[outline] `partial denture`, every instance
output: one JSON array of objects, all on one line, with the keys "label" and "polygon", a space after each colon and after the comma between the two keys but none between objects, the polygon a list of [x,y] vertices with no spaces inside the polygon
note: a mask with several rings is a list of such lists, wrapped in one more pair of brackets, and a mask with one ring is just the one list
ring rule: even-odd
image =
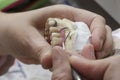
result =
[{"label": "partial denture", "polygon": [[[91,34],[87,25],[82,22],[80,24],[79,23],[77,23],[76,24],[73,22],[67,19],[49,18],[46,23],[46,27],[45,27],[45,37],[47,41],[53,46],[59,45],[58,46],[62,46],[62,43],[64,43],[65,49],[68,49],[68,50],[80,50],[81,49],[81,46],[84,46],[87,42],[86,41],[82,41],[83,39],[81,39],[81,35],[83,36],[82,38],[87,39],[87,41],[91,35]],[[84,30],[84,28],[87,28],[87,30]],[[81,31],[79,35],[79,31]],[[81,39],[81,40],[78,40],[78,39]],[[81,32],[83,33],[81,34]],[[80,41],[82,41],[82,43]],[[79,26],[79,25],[81,25]],[[86,35],[84,36],[84,35]],[[86,37],[86,36],[88,36]],[[86,27],[87,26],[87,27]]]}]

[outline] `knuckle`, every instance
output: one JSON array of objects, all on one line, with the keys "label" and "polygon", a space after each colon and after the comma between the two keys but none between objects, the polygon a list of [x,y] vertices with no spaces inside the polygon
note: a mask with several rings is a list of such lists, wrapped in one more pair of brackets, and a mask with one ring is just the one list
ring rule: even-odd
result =
[{"label": "knuckle", "polygon": [[96,14],[97,15],[93,18],[96,18],[100,20],[104,23],[106,24],[106,20],[103,16]]},{"label": "knuckle", "polygon": [[112,32],[112,30],[110,26],[106,25],[106,29]]},{"label": "knuckle", "polygon": [[35,53],[36,58],[40,60],[40,62],[41,64],[44,59],[46,55],[47,54],[51,53],[51,47],[50,46],[42,45],[44,46],[37,47],[35,50],[36,55]]},{"label": "knuckle", "polygon": [[106,23],[106,21],[104,17],[100,15],[98,15],[98,19],[99,18]]}]

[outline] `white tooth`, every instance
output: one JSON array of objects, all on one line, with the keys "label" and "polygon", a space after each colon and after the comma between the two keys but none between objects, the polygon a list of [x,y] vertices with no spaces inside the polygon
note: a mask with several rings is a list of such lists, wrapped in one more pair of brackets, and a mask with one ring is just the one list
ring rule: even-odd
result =
[{"label": "white tooth", "polygon": [[60,33],[51,33],[51,37],[60,37]]},{"label": "white tooth", "polygon": [[59,32],[58,28],[56,27],[50,27],[49,29],[50,33],[55,32]]},{"label": "white tooth", "polygon": [[55,26],[56,25],[56,21],[54,20],[49,20],[48,23],[49,26]]},{"label": "white tooth", "polygon": [[53,37],[51,41],[51,45],[54,46],[61,44],[62,40],[62,38],[59,38]]}]

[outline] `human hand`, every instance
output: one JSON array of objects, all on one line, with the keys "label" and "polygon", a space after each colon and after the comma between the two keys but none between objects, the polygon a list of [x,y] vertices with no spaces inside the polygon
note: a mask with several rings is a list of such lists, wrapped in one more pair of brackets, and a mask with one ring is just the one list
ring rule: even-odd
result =
[{"label": "human hand", "polygon": [[53,50],[52,57],[52,61],[53,65],[52,70],[53,74],[52,75],[52,79],[50,80],[74,80],[72,78],[71,65],[70,67],[68,56],[70,56],[66,53],[65,52],[61,47],[54,47]]},{"label": "human hand", "polygon": [[[120,79],[119,74],[120,74],[119,70],[120,64],[119,65],[120,60],[120,56],[119,55],[115,56],[112,56],[108,58],[97,60],[92,60],[84,58],[84,57],[77,54],[75,54],[75,55],[71,53],[70,60],[68,60],[69,55],[61,48],[59,47],[54,47],[53,50],[52,58],[53,64],[53,69],[52,69],[53,71],[52,80],[73,80],[72,77],[71,71],[71,67],[69,61],[70,61],[73,68],[78,72],[79,72],[80,75],[86,79],[84,80],[118,80]],[[90,51],[92,51],[91,49]]]},{"label": "human hand", "polygon": [[[32,63],[36,64],[40,63],[42,64],[44,68],[50,68],[52,63],[51,62],[51,47],[46,41],[43,36],[44,32],[44,28],[46,21],[49,17],[64,18],[71,19],[69,20],[76,21],[82,21],[89,25],[92,34],[91,41],[97,53],[98,52],[103,52],[101,53],[96,55],[97,58],[101,58],[107,55],[109,55],[109,53],[112,48],[112,39],[110,34],[109,36],[110,30],[106,29],[106,24],[104,18],[99,15],[95,14],[91,12],[80,9],[75,8],[63,5],[54,5],[56,6],[52,6],[43,8],[36,10],[25,12],[20,13],[2,14],[0,20],[1,29],[0,30],[0,44],[2,45],[2,49],[8,54],[10,54],[25,63]],[[105,51],[106,53],[106,54],[104,53]]]},{"label": "human hand", "polygon": [[[70,65],[69,59],[70,55],[73,55],[80,56],[80,55],[74,52],[75,53],[71,52],[73,53],[64,50],[60,47],[56,46],[54,48],[53,46],[52,52],[53,50],[52,55],[52,61],[53,65],[52,70],[53,75],[52,73],[52,79],[50,80],[73,80],[72,70],[71,67],[71,63]],[[86,55],[88,51],[90,54],[94,52],[95,51],[91,52],[93,50],[89,50],[92,49],[92,47],[90,46],[86,49],[89,49],[86,51]],[[87,56],[89,55],[85,56],[89,58],[89,59],[93,59],[93,56]],[[83,76],[82,75],[82,79],[85,80],[87,79],[83,79]],[[76,67],[76,64],[75,65]]]},{"label": "human hand", "polygon": [[115,56],[112,56],[108,58],[97,60],[93,60],[87,59],[81,56],[76,56],[74,55],[70,57],[70,60],[71,64],[80,74],[81,75],[84,77],[88,80],[119,80],[120,78],[119,73],[120,75],[119,69],[120,71],[120,57],[119,55]]},{"label": "human hand", "polygon": [[[111,28],[107,25],[105,19],[101,16],[97,14],[84,10],[68,6],[62,5],[54,5],[56,6],[52,6],[44,8],[40,11],[38,10],[37,9],[33,15],[36,15],[36,17],[33,16],[33,20],[35,24],[38,24],[38,29],[40,24],[45,26],[45,24],[48,18],[52,17],[53,18],[66,18],[71,20],[75,22],[78,21],[78,22],[81,21],[85,22],[89,27],[91,32],[92,36],[90,40],[94,48],[95,52],[95,54],[94,54],[97,59],[106,57],[110,55],[111,55],[111,53],[113,49],[113,40],[112,35],[111,31],[112,32]],[[41,19],[39,17],[41,12],[43,12]],[[44,63],[46,63],[47,61],[44,62],[44,59],[43,62]],[[40,22],[41,21],[43,22]]]},{"label": "human hand", "polygon": [[[90,39],[90,41],[92,44],[94,48],[95,52],[95,54],[94,54],[96,58],[96,59],[103,58],[104,58],[111,55],[113,53],[112,49],[113,51],[113,43],[112,32],[111,28],[107,25],[105,19],[101,16],[94,13],[83,10],[80,11],[80,9],[75,10],[74,8],[73,11],[74,9],[73,13],[71,12],[73,14],[74,20],[75,21],[84,21],[89,27],[92,35]],[[84,49],[84,51],[87,47],[88,49],[90,45],[86,45]],[[90,54],[86,54],[84,53],[81,55],[85,55],[86,57],[86,55],[90,57]]]},{"label": "human hand", "polygon": [[[50,13],[48,14],[49,13],[44,14],[46,15],[45,20],[50,17],[61,18],[65,18],[69,19],[73,21],[82,21],[86,23],[89,27],[92,34],[92,36],[90,40],[92,44],[95,49],[94,49],[96,53],[94,55],[97,59],[99,58],[103,58],[108,56],[112,54],[111,53],[113,48],[113,41],[112,37],[111,28],[107,25],[106,24],[105,19],[101,16],[91,12],[80,9],[67,6],[62,5],[58,5],[56,8],[56,6],[52,6],[54,9],[53,10],[49,12],[49,10],[51,10],[50,7],[47,11]],[[87,55],[89,55],[88,53]]]},{"label": "human hand", "polygon": [[[79,54],[75,52],[73,53],[74,52],[69,52],[62,49],[61,47],[55,46],[54,48],[53,46],[52,52],[53,50],[52,55],[52,65],[53,63],[52,71],[53,75],[52,73],[52,80],[73,80],[73,78],[71,66],[69,59],[70,55],[72,55],[81,56]],[[91,51],[93,50],[90,50],[94,47],[90,46],[85,48],[88,48],[86,50],[86,54],[88,54],[88,52],[91,54],[93,54],[94,50],[92,53]],[[88,56],[90,55],[87,55],[86,58],[93,59],[93,56],[92,55]],[[83,76],[82,77],[83,79]]]},{"label": "human hand", "polygon": [[25,12],[23,13],[14,13],[8,14],[2,13],[0,21],[0,32],[1,30],[0,39],[0,50],[5,53],[1,53],[3,54],[0,53],[1,55],[8,55],[8,54],[13,56],[20,60],[21,61],[25,63],[32,64],[39,64],[42,56],[42,54],[47,53],[48,53],[48,57],[51,49],[51,48],[49,44],[48,44],[40,33],[43,33],[41,32],[45,30],[42,28],[41,27],[38,31],[36,28],[36,25],[33,25],[31,19],[32,21],[32,17],[30,17],[31,13],[32,12]]}]

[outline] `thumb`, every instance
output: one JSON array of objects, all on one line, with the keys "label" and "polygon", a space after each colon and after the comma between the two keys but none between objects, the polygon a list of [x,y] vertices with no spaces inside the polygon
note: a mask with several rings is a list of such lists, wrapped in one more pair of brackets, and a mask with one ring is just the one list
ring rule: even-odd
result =
[{"label": "thumb", "polygon": [[66,53],[61,49],[63,48],[58,47],[54,47],[53,50],[52,57],[53,67],[53,71],[52,80],[72,80],[71,67],[69,63],[68,57]]},{"label": "thumb", "polygon": [[[15,46],[21,49],[23,49],[23,52],[20,53],[23,53],[22,57],[23,56],[25,56],[23,55],[29,56],[30,56],[29,60],[28,58],[25,59],[27,62],[32,59],[32,58],[37,60],[41,63],[44,68],[50,68],[52,64],[51,65],[52,61],[51,56],[52,49],[51,51],[51,46],[49,44],[40,33],[36,28],[33,27],[35,26],[31,26],[23,28],[22,29],[19,33],[21,35],[18,35],[20,36],[15,39],[18,39],[19,37],[19,41],[19,42],[15,44],[22,43],[22,42],[26,43],[24,42],[28,43],[21,46],[23,47],[20,46],[20,47],[17,46],[19,45]],[[21,60],[20,58],[21,61],[24,60],[23,57],[22,58]],[[26,31],[24,32],[20,33],[22,32],[21,31]],[[20,51],[19,49],[17,50]],[[15,40],[17,41],[18,41],[18,40]],[[24,53],[27,53],[25,54]]]},{"label": "thumb", "polygon": [[70,59],[71,64],[81,75],[87,79],[92,80],[102,80],[104,75],[104,73],[108,66],[108,62],[107,61],[99,60],[90,60],[83,58],[85,57],[79,56],[80,57],[76,56],[71,56]]},{"label": "thumb", "polygon": [[86,45],[83,49],[81,53],[81,55],[88,59],[96,60],[94,59],[96,59],[95,55],[94,48],[92,44],[87,44],[89,45]]},{"label": "thumb", "polygon": [[51,56],[52,51],[51,46],[49,44],[44,38],[41,34],[39,34],[38,30],[34,29],[33,31],[32,29],[32,34],[30,33],[32,37],[31,38],[31,43],[33,43],[33,45],[31,46],[33,46],[35,51],[37,51],[37,57],[39,58],[41,65],[42,63],[43,68],[51,68],[52,66],[52,54]]}]

